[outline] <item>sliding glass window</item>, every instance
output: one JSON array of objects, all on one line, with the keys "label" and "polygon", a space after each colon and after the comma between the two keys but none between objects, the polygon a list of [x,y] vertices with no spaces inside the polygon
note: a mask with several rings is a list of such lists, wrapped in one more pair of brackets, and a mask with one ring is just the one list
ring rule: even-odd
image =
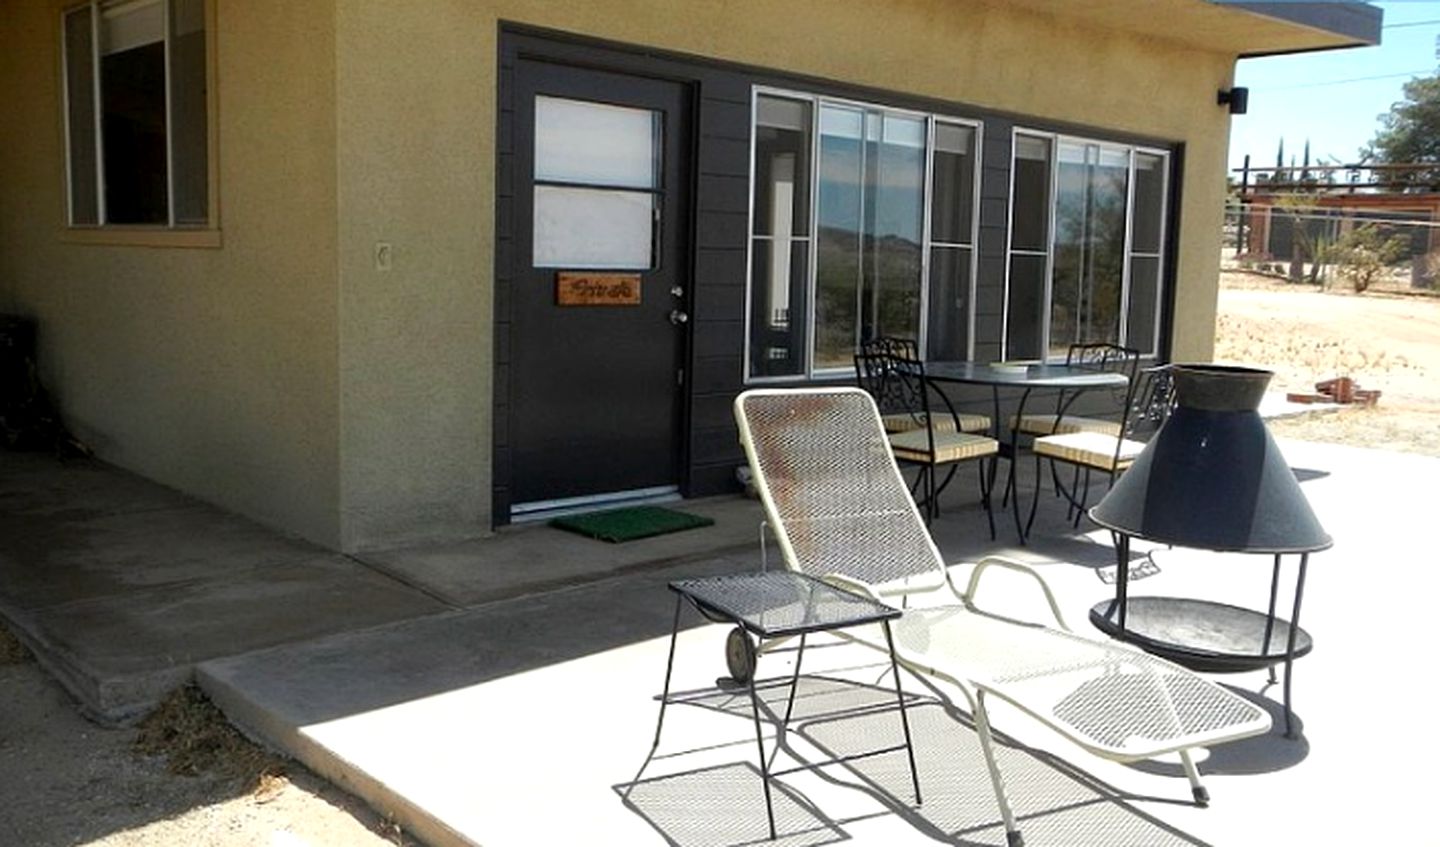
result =
[{"label": "sliding glass window", "polygon": [[1157,352],[1165,225],[1168,154],[1098,141],[1020,133],[1016,136],[1011,210],[1010,271],[1007,293],[1006,353],[1009,358],[1063,358],[1071,344],[1105,342],[1134,347],[1147,356]]},{"label": "sliding glass window", "polygon": [[756,94],[753,174],[748,373],[750,379],[791,378],[849,370],[859,342],[882,335],[907,338],[929,348],[931,357],[968,357],[973,268],[978,130],[971,124],[866,104],[766,91]]},{"label": "sliding glass window", "polygon": [[70,225],[78,227],[125,225],[194,228],[212,225],[212,170],[209,151],[210,117],[206,24],[207,0],[95,0],[63,11],[62,36]]}]

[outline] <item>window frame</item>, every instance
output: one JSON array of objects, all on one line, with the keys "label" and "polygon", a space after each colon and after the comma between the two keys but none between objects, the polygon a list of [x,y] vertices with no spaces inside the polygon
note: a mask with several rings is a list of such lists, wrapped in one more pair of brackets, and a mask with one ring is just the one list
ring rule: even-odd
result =
[{"label": "window frame", "polygon": [[1162,318],[1168,283],[1167,264],[1173,236],[1170,215],[1173,187],[1175,152],[1170,149],[1134,142],[1035,129],[1017,125],[1011,130],[1010,183],[1007,201],[1005,267],[1000,347],[1002,360],[1010,360],[1010,319],[1013,263],[1012,258],[1016,253],[1031,256],[1042,255],[1038,250],[1017,250],[1013,247],[1017,141],[1020,136],[1044,139],[1049,146],[1046,220],[1047,224],[1043,308],[1041,318],[1040,359],[1047,362],[1064,361],[1064,355],[1051,353],[1051,317],[1053,308],[1056,216],[1060,144],[1065,143],[1125,148],[1127,157],[1126,213],[1121,286],[1121,311],[1118,321],[1118,345],[1130,346],[1128,337],[1132,287],[1131,266],[1136,253],[1133,244],[1137,157],[1142,154],[1157,157],[1162,163],[1161,170],[1164,180],[1158,213],[1160,232],[1157,252],[1138,254],[1156,260],[1158,272],[1150,350],[1141,354],[1145,358],[1161,358]]},{"label": "window frame", "polygon": [[[782,384],[853,376],[853,367],[815,368],[818,249],[820,137],[821,108],[827,105],[919,119],[925,122],[925,153],[920,270],[920,308],[917,331],[917,344],[923,358],[929,345],[932,252],[936,244],[931,233],[934,192],[935,131],[937,122],[969,128],[973,132],[971,211],[968,244],[938,242],[942,249],[968,248],[967,358],[974,358],[976,306],[985,121],[948,112],[928,111],[834,95],[768,85],[752,84],[749,107],[748,200],[745,259],[744,338],[742,362],[743,383],[747,385]],[[752,374],[752,346],[755,242],[761,241],[777,242],[775,235],[756,235],[755,226],[757,124],[760,98],[767,96],[810,103],[808,228],[805,236],[786,235],[785,242],[802,241],[806,242],[804,341],[800,373],[768,376]]]},{"label": "window frame", "polygon": [[[154,224],[116,224],[106,222],[103,119],[100,107],[100,60],[103,0],[62,4],[57,15],[60,104],[60,127],[63,156],[64,200],[59,240],[79,244],[217,248],[222,244],[220,228],[217,57],[215,0],[202,0],[205,43],[206,221],[202,224],[175,223],[174,147],[171,98],[174,94],[171,79],[171,0],[159,0],[163,9],[165,62],[167,222]],[[71,15],[89,10],[90,28],[90,59],[93,75],[90,95],[94,101],[97,223],[75,223],[74,170],[71,125],[70,53],[67,42],[67,23]]]}]

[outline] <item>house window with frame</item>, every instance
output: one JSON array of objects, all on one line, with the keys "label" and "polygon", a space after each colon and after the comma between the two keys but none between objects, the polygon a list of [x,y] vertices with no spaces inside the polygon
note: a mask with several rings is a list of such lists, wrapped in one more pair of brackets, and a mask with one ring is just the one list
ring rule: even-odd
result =
[{"label": "house window with frame", "polygon": [[212,225],[209,135],[209,70],[205,0],[96,0],[63,12],[64,110],[67,141],[68,221],[74,227],[133,226],[200,229]]},{"label": "house window with frame", "polygon": [[1072,343],[1108,342],[1133,347],[1148,357],[1158,352],[1168,190],[1169,153],[1114,143],[1017,131],[1013,154],[1005,351],[1008,358],[1063,358]]},{"label": "house window with frame", "polygon": [[789,92],[762,91],[755,96],[747,376],[749,380],[786,379],[846,372],[853,366],[853,354],[860,341],[884,335],[913,339],[932,357],[968,358],[970,346],[979,130],[975,124],[949,118]]}]

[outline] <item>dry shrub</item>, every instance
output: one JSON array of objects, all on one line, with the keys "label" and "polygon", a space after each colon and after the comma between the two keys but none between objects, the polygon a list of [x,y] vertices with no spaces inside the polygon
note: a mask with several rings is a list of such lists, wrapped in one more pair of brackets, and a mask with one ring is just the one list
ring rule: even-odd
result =
[{"label": "dry shrub", "polygon": [[29,660],[30,656],[28,649],[7,629],[0,624],[0,666],[24,663]]},{"label": "dry shrub", "polygon": [[244,781],[254,793],[267,794],[280,788],[275,781],[285,773],[282,760],[245,738],[228,722],[220,711],[197,686],[188,685],[174,691],[140,723],[134,746],[136,752],[144,755],[165,757],[170,773],[189,776],[212,774]]}]

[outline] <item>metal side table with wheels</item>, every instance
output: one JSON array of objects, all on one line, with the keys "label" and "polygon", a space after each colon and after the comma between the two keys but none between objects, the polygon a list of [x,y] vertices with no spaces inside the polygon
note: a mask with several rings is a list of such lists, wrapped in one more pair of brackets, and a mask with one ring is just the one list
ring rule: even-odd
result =
[{"label": "metal side table with wheels", "polygon": [[[777,837],[770,784],[772,778],[829,764],[905,750],[908,760],[917,806],[921,801],[917,770],[889,621],[899,617],[902,611],[802,574],[784,571],[755,573],[673,581],[668,587],[676,593],[675,613],[664,687],[652,750],[658,748],[669,694],[681,611],[686,601],[708,620],[736,625],[727,641],[727,663],[735,680],[748,686],[761,768],[770,838]],[[770,770],[763,742],[755,673],[758,652],[755,640],[801,637],[782,726],[789,725],[807,634],[867,624],[880,624],[886,635],[904,743],[898,745],[774,772]]]}]

